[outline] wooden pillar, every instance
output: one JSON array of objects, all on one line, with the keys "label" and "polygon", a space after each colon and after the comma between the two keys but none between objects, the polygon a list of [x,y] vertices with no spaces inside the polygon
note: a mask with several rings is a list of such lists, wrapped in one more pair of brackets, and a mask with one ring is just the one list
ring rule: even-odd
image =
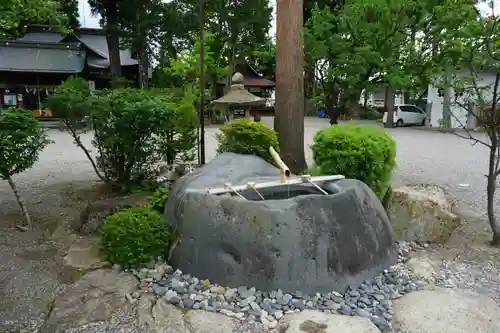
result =
[{"label": "wooden pillar", "polygon": [[276,87],[274,128],[279,133],[279,141],[282,159],[292,172],[297,174],[307,168],[304,151],[304,87],[303,42],[302,38],[303,22],[303,0],[277,0],[276,61]]}]

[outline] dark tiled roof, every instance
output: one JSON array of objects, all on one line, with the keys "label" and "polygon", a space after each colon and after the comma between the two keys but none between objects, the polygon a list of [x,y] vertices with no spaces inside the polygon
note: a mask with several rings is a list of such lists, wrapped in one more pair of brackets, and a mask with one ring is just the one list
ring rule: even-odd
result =
[{"label": "dark tiled roof", "polygon": [[[34,26],[36,29],[24,35],[19,41],[34,41],[43,43],[45,42],[78,41],[85,45],[89,49],[97,55],[107,60],[104,62],[98,59],[89,59],[88,64],[93,67],[100,68],[105,68],[109,67],[109,56],[106,38],[102,29],[92,29],[82,28],[75,32],[76,35],[62,36],[55,28],[41,27]],[[130,49],[120,50],[121,65],[124,66],[136,65],[138,64],[137,60],[133,59]]]},{"label": "dark tiled roof", "polygon": [[53,32],[31,32],[33,33],[28,33],[26,34],[22,37],[17,40],[22,41],[27,41],[46,42],[58,42],[60,41],[64,38],[61,34]]},{"label": "dark tiled roof", "polygon": [[253,87],[274,87],[275,85],[276,84],[272,81],[264,78],[257,78],[249,77],[245,77],[243,82],[244,86]]},{"label": "dark tiled roof", "polygon": [[0,71],[29,72],[52,73],[77,73],[83,70],[85,62],[85,52],[79,49],[77,45],[54,43],[44,43],[42,47],[38,42],[17,41],[12,42],[4,42],[0,43]]},{"label": "dark tiled roof", "polygon": [[[109,59],[108,47],[105,35],[88,35],[82,34],[77,37],[80,41],[90,49],[96,53],[104,58]],[[129,49],[120,50],[120,55],[121,65],[124,66],[137,65],[138,63],[136,59],[132,59],[132,55]],[[109,65],[109,60],[108,63],[106,67],[110,66]]]}]

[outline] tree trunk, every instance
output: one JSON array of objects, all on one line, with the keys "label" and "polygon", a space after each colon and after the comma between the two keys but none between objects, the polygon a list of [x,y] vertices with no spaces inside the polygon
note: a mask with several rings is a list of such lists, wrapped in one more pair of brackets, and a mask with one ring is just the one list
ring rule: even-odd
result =
[{"label": "tree trunk", "polygon": [[117,2],[113,1],[106,1],[105,12],[106,30],[106,39],[108,47],[109,59],[110,65],[109,67],[111,79],[115,82],[121,77],[121,68],[120,49],[119,40],[118,7]]},{"label": "tree trunk", "polygon": [[394,120],[393,122],[394,116],[394,92],[392,88],[388,86],[387,86],[385,91],[384,102],[385,109],[387,113],[387,118],[385,126],[386,128],[390,128],[394,127]]},{"label": "tree trunk", "polygon": [[225,93],[229,92],[232,84],[232,77],[235,73],[235,46],[236,42],[233,40],[231,40],[231,45],[230,54],[228,58],[228,65],[230,72],[226,82]]},{"label": "tree trunk", "polygon": [[27,224],[30,229],[33,229],[33,227],[31,219],[27,209],[24,202],[19,193],[17,187],[11,177],[10,176],[6,178],[20,207],[24,217]]},{"label": "tree trunk", "polygon": [[304,93],[303,50],[302,30],[303,22],[303,0],[277,0],[276,9],[277,13],[276,50],[276,92],[274,129],[278,132],[282,159],[292,172],[297,174],[307,168],[304,150]]},{"label": "tree trunk", "polygon": [[329,93],[327,96],[326,107],[327,105],[327,113],[330,119],[330,125],[334,125],[338,124],[338,119],[340,115],[340,109],[337,104],[337,101],[338,97],[336,93]]},{"label": "tree trunk", "polygon": [[304,80],[304,95],[305,105],[307,105],[307,103],[313,96],[314,76],[314,66],[312,65],[308,65],[305,70],[304,75],[305,73]]},{"label": "tree trunk", "polygon": [[63,122],[65,126],[68,130],[75,141],[76,145],[81,148],[91,164],[97,176],[101,181],[106,182],[106,178],[102,176],[96,163],[92,157],[90,153],[90,152],[81,141],[81,140],[74,127],[71,123],[71,121],[67,121],[63,120]]},{"label": "tree trunk", "polygon": [[139,51],[138,63],[139,71],[139,87],[142,89],[147,89],[149,85],[148,69],[149,67],[149,57],[147,47],[147,40],[145,37],[145,39],[141,41],[141,47]]},{"label": "tree trunk", "polygon": [[443,99],[442,123],[444,129],[450,129],[451,127],[451,104],[452,100],[451,99],[452,90],[450,80],[451,79],[450,74],[451,74],[449,69],[446,69],[445,74],[445,83]]},{"label": "tree trunk", "polygon": [[496,177],[497,179],[496,171],[496,162],[499,157],[497,154],[499,142],[498,141],[498,137],[495,129],[490,129],[490,138],[491,142],[488,167],[487,182],[487,212],[488,220],[490,224],[493,234],[492,245],[500,245],[500,223],[496,220],[495,213],[495,205],[494,201],[496,189]]}]

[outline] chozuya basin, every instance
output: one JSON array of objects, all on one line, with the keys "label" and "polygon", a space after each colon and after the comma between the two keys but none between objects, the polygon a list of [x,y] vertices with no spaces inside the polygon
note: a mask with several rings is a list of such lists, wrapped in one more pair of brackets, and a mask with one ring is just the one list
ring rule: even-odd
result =
[{"label": "chozuya basin", "polygon": [[290,170],[282,160],[273,147],[269,147],[269,151],[280,171],[280,181],[257,183],[250,182],[245,185],[238,185],[234,186],[229,183],[224,184],[224,187],[218,188],[208,188],[207,193],[215,195],[236,195],[244,199],[255,201],[260,200],[275,200],[291,198],[301,195],[314,194],[322,194],[326,195],[333,194],[331,186],[326,189],[321,186],[326,182],[330,182],[346,178],[341,175],[322,176],[314,177],[306,174],[299,177],[289,178],[291,174]]},{"label": "chozuya basin", "polygon": [[[397,261],[397,249],[388,217],[378,198],[367,185],[357,180],[336,176],[312,177],[308,175],[294,177],[280,158],[272,165],[257,156],[228,153],[221,153],[208,163],[176,181],[170,190],[165,213],[165,222],[176,229],[179,238],[176,246],[171,253],[170,264],[186,273],[228,287],[249,286],[264,291],[281,289],[285,292],[301,291],[310,294],[344,290],[349,286],[355,286],[379,273]],[[281,180],[276,179],[281,173]]]}]

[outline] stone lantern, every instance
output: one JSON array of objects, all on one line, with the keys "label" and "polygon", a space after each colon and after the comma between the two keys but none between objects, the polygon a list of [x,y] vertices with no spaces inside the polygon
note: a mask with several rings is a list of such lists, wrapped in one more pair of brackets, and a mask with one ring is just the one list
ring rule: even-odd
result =
[{"label": "stone lantern", "polygon": [[229,91],[223,96],[211,102],[223,108],[226,114],[226,120],[230,121],[235,118],[250,118],[250,108],[254,105],[265,105],[266,99],[255,95],[246,90],[243,83],[244,79],[243,75],[237,71],[232,78],[232,84]]}]

